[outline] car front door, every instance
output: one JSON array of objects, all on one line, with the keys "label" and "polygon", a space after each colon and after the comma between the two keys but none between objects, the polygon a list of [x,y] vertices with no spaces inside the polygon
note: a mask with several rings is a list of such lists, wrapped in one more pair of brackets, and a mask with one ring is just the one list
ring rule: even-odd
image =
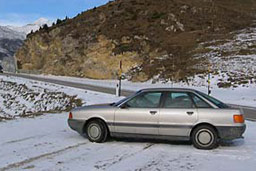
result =
[{"label": "car front door", "polygon": [[159,107],[162,95],[162,93],[160,92],[143,92],[132,98],[123,104],[116,110],[115,114],[115,118],[114,125],[116,134],[117,133],[135,134],[152,135],[158,135],[158,129],[159,111]]},{"label": "car front door", "polygon": [[189,136],[189,133],[192,127],[197,121],[198,117],[198,113],[197,109],[196,109],[191,97],[188,92],[177,92],[173,91],[175,92],[166,92],[164,97],[164,101],[160,110],[159,121],[159,135],[166,135],[180,137],[185,137]]}]

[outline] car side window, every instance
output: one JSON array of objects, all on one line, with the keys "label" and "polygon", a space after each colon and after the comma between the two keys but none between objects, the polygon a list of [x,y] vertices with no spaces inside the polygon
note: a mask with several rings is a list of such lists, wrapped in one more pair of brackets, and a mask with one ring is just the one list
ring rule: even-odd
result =
[{"label": "car side window", "polygon": [[197,108],[212,108],[210,105],[196,95],[192,93],[190,94]]},{"label": "car side window", "polygon": [[165,102],[163,107],[166,108],[194,108],[194,106],[192,100],[188,94],[184,92],[168,92],[166,97]]},{"label": "car side window", "polygon": [[162,93],[160,92],[147,92],[149,93],[144,93],[140,94],[137,96],[133,98],[129,101],[126,104],[127,107],[136,108],[155,108],[159,107],[159,105]]}]

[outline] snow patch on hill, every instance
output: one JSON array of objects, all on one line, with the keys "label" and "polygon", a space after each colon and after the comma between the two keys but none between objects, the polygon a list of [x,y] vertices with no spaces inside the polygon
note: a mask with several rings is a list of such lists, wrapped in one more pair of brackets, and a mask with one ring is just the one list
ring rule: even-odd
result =
[{"label": "snow patch on hill", "polygon": [[235,32],[229,33],[232,35],[230,39],[220,41],[216,40],[209,42],[202,43],[199,47],[200,48],[204,47],[209,52],[196,55],[196,57],[209,60],[209,65],[205,64],[204,68],[205,67],[209,66],[210,70],[214,75],[218,77],[219,87],[236,87],[240,85],[245,85],[249,83],[256,83],[256,26],[248,28]]}]

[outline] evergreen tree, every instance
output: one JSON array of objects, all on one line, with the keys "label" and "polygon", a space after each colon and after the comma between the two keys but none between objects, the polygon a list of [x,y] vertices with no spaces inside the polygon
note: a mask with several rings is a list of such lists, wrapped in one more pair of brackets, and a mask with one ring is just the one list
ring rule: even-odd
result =
[{"label": "evergreen tree", "polygon": [[48,30],[48,25],[46,24],[44,24],[43,27],[44,30]]},{"label": "evergreen tree", "polygon": [[59,19],[57,19],[56,24],[60,24],[62,21]]}]

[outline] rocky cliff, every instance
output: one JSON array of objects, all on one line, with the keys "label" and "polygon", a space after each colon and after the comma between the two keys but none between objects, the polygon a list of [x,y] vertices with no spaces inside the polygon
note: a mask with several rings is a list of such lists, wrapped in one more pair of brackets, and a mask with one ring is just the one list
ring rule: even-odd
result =
[{"label": "rocky cliff", "polygon": [[[18,67],[23,70],[37,71],[48,74],[76,76],[100,79],[111,79],[116,78],[119,66],[119,61],[122,60],[123,64],[123,71],[130,80],[137,81],[144,81],[153,78],[168,80],[185,80],[189,77],[200,73],[204,73],[208,68],[208,64],[212,62],[203,54],[209,53],[210,48],[203,45],[207,42],[211,42],[214,46],[232,37],[234,32],[250,26],[254,18],[253,15],[256,5],[254,0],[185,0],[117,0],[110,2],[103,6],[89,10],[80,14],[73,18],[65,20],[56,24],[49,28],[42,29],[34,33],[29,35],[21,49],[16,54],[18,61]],[[215,44],[211,40],[218,40]]]}]

